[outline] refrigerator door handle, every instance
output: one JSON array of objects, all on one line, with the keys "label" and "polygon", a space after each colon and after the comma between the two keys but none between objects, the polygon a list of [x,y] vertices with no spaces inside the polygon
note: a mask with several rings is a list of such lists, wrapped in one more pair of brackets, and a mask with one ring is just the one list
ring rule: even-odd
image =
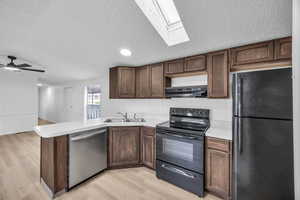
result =
[{"label": "refrigerator door handle", "polygon": [[242,90],[243,86],[242,88],[243,84],[243,79],[241,78],[237,78],[236,91],[236,98],[237,96],[236,102],[237,114],[240,118],[241,117],[242,101],[242,95],[243,91]]},{"label": "refrigerator door handle", "polygon": [[242,129],[242,122],[241,118],[238,118],[237,132],[238,140],[238,149],[240,154],[242,153],[243,149],[243,137],[241,129]]}]

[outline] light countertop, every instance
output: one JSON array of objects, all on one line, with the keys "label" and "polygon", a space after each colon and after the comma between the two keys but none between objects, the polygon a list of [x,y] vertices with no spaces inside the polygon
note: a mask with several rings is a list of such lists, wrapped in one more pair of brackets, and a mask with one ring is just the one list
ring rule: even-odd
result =
[{"label": "light countertop", "polygon": [[[78,121],[60,123],[48,125],[37,126],[33,129],[38,135],[44,138],[48,138],[71,134],[89,130],[98,128],[102,128],[114,126],[145,126],[154,127],[158,124],[169,120],[167,119],[146,119],[146,122],[115,122],[105,123],[104,120],[106,119],[100,119],[96,120]],[[225,122],[212,122],[211,127],[207,130],[206,135],[207,136],[219,138],[221,139],[232,140],[232,134],[231,123]]]},{"label": "light countertop", "polygon": [[56,137],[58,136],[67,135],[80,132],[98,128],[101,128],[113,126],[145,126],[154,127],[158,124],[168,120],[156,119],[149,119],[145,121],[147,122],[111,122],[107,123],[106,124],[105,119],[99,119],[95,120],[78,121],[70,122],[66,122],[47,125],[37,126],[33,130],[40,136],[46,138]]}]

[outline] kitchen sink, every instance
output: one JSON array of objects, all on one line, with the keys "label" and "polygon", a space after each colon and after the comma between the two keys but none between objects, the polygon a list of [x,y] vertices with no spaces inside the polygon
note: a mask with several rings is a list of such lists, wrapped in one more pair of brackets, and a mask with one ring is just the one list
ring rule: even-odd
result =
[{"label": "kitchen sink", "polygon": [[145,119],[143,118],[127,119],[121,118],[108,118],[103,122],[107,123],[111,123],[126,122],[145,122]]}]

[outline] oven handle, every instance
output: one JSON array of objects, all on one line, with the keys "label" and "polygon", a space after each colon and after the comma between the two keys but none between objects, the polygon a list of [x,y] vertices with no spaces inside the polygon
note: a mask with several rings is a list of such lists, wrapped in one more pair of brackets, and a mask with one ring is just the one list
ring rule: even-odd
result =
[{"label": "oven handle", "polygon": [[185,139],[196,140],[201,140],[201,139],[196,137],[190,136],[186,136],[178,135],[167,133],[156,133],[159,135],[164,135],[176,137]]},{"label": "oven handle", "polygon": [[194,179],[195,177],[195,176],[185,172],[179,169],[172,167],[167,166],[164,164],[163,164],[160,166],[167,170],[173,172],[174,172],[187,177],[190,178]]}]

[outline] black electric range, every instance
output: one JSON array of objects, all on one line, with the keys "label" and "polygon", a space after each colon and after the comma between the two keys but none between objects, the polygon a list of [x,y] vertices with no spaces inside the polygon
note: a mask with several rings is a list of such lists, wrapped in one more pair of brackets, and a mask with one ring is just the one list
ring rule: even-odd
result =
[{"label": "black electric range", "polygon": [[170,108],[170,121],[157,125],[156,130],[156,173],[158,178],[165,180],[202,197],[204,194],[204,139],[205,133],[210,126],[209,119],[209,110],[205,109],[179,108]]}]

